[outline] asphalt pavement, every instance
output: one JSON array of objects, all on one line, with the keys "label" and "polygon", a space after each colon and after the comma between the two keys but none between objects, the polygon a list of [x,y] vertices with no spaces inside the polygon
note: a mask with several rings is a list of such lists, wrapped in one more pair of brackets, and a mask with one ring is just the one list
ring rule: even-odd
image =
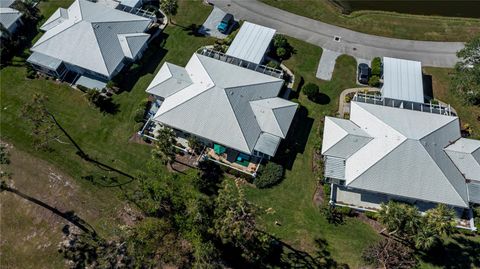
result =
[{"label": "asphalt pavement", "polygon": [[464,47],[464,44],[460,42],[440,42],[397,39],[366,34],[331,25],[282,10],[265,4],[256,0],[208,0],[213,4],[226,12],[232,13],[236,19],[241,19],[276,29],[278,33],[282,33],[337,53],[350,55],[356,58],[370,60],[378,56],[385,56],[412,60],[421,61],[423,66],[446,67],[453,67],[457,61],[456,52]]}]

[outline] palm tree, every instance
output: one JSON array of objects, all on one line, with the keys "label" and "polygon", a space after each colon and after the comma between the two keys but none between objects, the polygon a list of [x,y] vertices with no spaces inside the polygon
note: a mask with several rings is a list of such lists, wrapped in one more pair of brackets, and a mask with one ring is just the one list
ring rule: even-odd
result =
[{"label": "palm tree", "polygon": [[415,247],[416,248],[422,250],[428,250],[438,242],[438,238],[435,232],[428,226],[430,225],[420,225],[417,230],[415,235],[413,239]]},{"label": "palm tree", "polygon": [[427,221],[427,226],[429,226],[435,233],[439,235],[450,234],[453,230],[455,226],[455,212],[444,204],[438,204],[438,206],[434,208],[427,211],[425,217]]}]

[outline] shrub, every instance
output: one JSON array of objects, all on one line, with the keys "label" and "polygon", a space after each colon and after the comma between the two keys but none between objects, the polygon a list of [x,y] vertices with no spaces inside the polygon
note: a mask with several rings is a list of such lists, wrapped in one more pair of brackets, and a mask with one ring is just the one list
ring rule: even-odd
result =
[{"label": "shrub", "polygon": [[303,93],[310,99],[313,100],[318,96],[319,92],[319,87],[315,84],[311,83],[307,83],[302,89]]},{"label": "shrub", "polygon": [[266,65],[266,66],[271,68],[275,68],[275,69],[279,67],[279,63],[275,61],[271,60],[273,61],[269,61]]},{"label": "shrub", "polygon": [[292,47],[288,42],[287,38],[285,36],[281,35],[275,35],[273,39],[273,45],[276,56],[282,59],[288,59],[293,52],[293,48]]},{"label": "shrub", "polygon": [[142,122],[137,122],[134,127],[135,131],[141,131],[144,125],[144,123]]},{"label": "shrub", "polygon": [[262,165],[259,169],[256,177],[253,182],[258,188],[267,188],[272,186],[275,185],[280,182],[283,177],[284,171],[283,167],[280,165],[272,162],[268,162],[266,165]]},{"label": "shrub", "polygon": [[32,79],[36,78],[37,74],[36,70],[31,66],[32,65],[27,64],[26,69],[26,77],[30,79]]},{"label": "shrub", "polygon": [[276,49],[276,53],[279,58],[284,58],[287,53],[287,50],[285,48],[281,47]]},{"label": "shrub", "polygon": [[323,184],[323,189],[326,201],[327,200],[331,199],[330,198],[331,190],[331,188],[330,184],[326,183]]},{"label": "shrub", "polygon": [[369,86],[376,87],[378,87],[380,84],[380,80],[379,76],[375,75],[371,76],[368,82]]},{"label": "shrub", "polygon": [[328,204],[323,207],[322,208],[322,213],[325,217],[327,219],[328,223],[336,225],[342,224],[344,223],[344,219],[343,217],[344,215],[339,212],[337,207]]},{"label": "shrub", "polygon": [[364,213],[366,217],[370,219],[377,220],[378,218],[378,213],[369,211],[365,211]]},{"label": "shrub", "polygon": [[144,109],[140,108],[139,108],[135,111],[134,120],[135,122],[140,123],[138,122],[142,122],[144,121],[145,111]]},{"label": "shrub", "polygon": [[381,63],[382,65],[381,59],[380,57],[376,57],[372,60],[371,65],[371,73],[373,76],[377,76],[380,77],[381,75],[381,68],[382,70]]},{"label": "shrub", "polygon": [[285,36],[278,34],[274,36],[273,40],[273,44],[275,48],[286,48],[289,44]]},{"label": "shrub", "polygon": [[352,208],[348,207],[338,207],[337,210],[337,212],[345,216],[347,216],[351,217],[355,215],[355,211]]}]

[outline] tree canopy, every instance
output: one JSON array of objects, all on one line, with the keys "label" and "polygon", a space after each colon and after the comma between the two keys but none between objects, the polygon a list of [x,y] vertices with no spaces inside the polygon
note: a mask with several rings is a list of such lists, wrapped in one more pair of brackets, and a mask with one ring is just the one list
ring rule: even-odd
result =
[{"label": "tree canopy", "polygon": [[448,234],[452,231],[455,226],[455,214],[453,210],[445,205],[441,204],[434,208],[427,210],[423,217],[416,207],[406,204],[391,201],[387,204],[382,204],[380,211],[378,220],[386,227],[390,235],[398,238],[418,249],[425,250],[429,249],[441,241],[441,236]]},{"label": "tree canopy", "polygon": [[465,45],[465,47],[456,54],[460,60],[455,66],[455,69],[450,86],[453,92],[458,93],[466,103],[474,105],[480,105],[480,36],[477,36]]}]

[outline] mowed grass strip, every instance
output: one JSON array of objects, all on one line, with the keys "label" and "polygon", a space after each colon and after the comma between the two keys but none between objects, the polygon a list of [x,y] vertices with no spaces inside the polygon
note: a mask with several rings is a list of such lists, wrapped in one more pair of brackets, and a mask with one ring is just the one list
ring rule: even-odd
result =
[{"label": "mowed grass strip", "polygon": [[303,0],[299,1],[279,0],[260,0],[269,5],[303,16],[356,31],[381,36],[405,39],[420,40],[443,41],[468,41],[473,36],[480,33],[480,19],[457,18],[445,17],[438,17],[414,15],[377,11],[358,11],[348,15],[341,14],[339,10],[326,0]]}]

